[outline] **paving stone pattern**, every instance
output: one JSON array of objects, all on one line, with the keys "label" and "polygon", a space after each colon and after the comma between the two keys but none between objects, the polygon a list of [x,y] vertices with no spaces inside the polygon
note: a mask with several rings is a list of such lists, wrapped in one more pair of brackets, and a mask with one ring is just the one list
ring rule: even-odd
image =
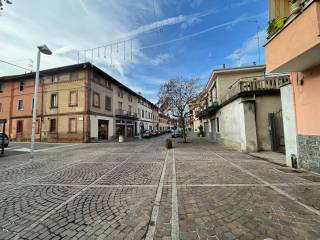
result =
[{"label": "paving stone pattern", "polygon": [[[43,152],[37,152],[33,160],[29,159],[28,154],[0,158],[0,239],[46,239],[50,240],[69,239],[140,239],[145,239],[152,226],[156,227],[151,239],[168,240],[176,236],[183,240],[257,239],[320,239],[320,184],[317,180],[319,176],[310,172],[299,173],[209,142],[204,139],[192,138],[190,144],[182,144],[175,140],[174,149],[167,152],[164,146],[165,136],[146,140],[120,143],[102,143],[73,146],[69,148],[53,149]],[[158,190],[163,190],[160,199],[156,200]],[[151,214],[156,214],[156,222],[150,221]]]}]

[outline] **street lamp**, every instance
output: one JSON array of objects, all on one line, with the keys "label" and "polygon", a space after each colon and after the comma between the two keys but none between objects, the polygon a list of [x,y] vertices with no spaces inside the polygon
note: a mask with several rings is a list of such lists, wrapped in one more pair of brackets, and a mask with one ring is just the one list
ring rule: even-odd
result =
[{"label": "street lamp", "polygon": [[41,45],[43,46],[38,46],[37,61],[36,75],[34,91],[33,104],[32,124],[32,128],[31,145],[31,149],[30,154],[31,152],[31,158],[33,158],[34,148],[35,136],[36,120],[38,100],[38,92],[40,65],[40,61],[41,53],[45,54],[46,55],[52,55],[52,53],[50,49],[45,45]]}]

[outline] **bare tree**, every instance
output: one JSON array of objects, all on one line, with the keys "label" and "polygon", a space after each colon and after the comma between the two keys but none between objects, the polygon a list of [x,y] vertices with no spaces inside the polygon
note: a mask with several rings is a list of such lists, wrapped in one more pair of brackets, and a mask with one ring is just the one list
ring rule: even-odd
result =
[{"label": "bare tree", "polygon": [[158,95],[159,95],[159,101],[162,103],[166,103],[168,111],[170,112],[172,116],[178,119],[182,126],[183,132],[184,143],[188,142],[187,141],[186,126],[186,118],[188,118],[190,113],[189,109],[189,105],[190,101],[194,99],[199,93],[200,88],[197,79],[190,79],[181,77],[177,77],[177,78],[170,80],[165,83],[161,85]]},{"label": "bare tree", "polygon": [[12,4],[13,3],[9,0],[0,0],[0,10],[3,10],[3,2],[8,4]]}]

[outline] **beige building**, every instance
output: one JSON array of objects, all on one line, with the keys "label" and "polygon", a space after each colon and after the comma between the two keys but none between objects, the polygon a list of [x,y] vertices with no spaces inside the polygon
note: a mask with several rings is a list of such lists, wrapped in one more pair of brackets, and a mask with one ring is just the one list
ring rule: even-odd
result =
[{"label": "beige building", "polygon": [[[208,107],[200,112],[196,115],[204,122],[204,129],[207,136],[213,140],[224,144],[230,147],[246,152],[251,152],[267,150],[272,150],[275,140],[274,138],[278,138],[279,147],[278,151],[283,151],[283,131],[276,136],[270,131],[270,124],[272,124],[270,118],[281,111],[280,85],[289,81],[288,76],[277,77],[275,76],[265,76],[265,66],[255,66],[232,68],[225,68],[214,70],[206,86]],[[206,128],[206,121],[209,126]]]},{"label": "beige building", "polygon": [[[56,142],[86,142],[102,140],[111,140],[120,135],[127,137],[133,137],[137,135],[137,108],[139,95],[116,80],[95,66],[89,63],[73,65],[41,71],[40,75],[41,81],[40,80],[36,132],[37,141]],[[12,140],[27,141],[31,139],[32,105],[35,73],[29,73],[27,74],[3,77],[0,78],[1,84],[0,88],[7,91],[0,91],[0,117],[8,122],[6,131]]]}]

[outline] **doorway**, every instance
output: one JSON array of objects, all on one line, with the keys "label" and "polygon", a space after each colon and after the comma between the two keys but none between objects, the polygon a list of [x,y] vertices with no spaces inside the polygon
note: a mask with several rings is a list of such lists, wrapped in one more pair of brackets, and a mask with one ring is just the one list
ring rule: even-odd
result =
[{"label": "doorway", "polygon": [[98,139],[101,140],[108,140],[108,131],[109,121],[107,120],[98,120]]},{"label": "doorway", "polygon": [[273,152],[285,153],[285,147],[284,130],[283,125],[282,110],[277,111],[279,112],[269,113],[269,127],[271,143],[271,148]]}]

